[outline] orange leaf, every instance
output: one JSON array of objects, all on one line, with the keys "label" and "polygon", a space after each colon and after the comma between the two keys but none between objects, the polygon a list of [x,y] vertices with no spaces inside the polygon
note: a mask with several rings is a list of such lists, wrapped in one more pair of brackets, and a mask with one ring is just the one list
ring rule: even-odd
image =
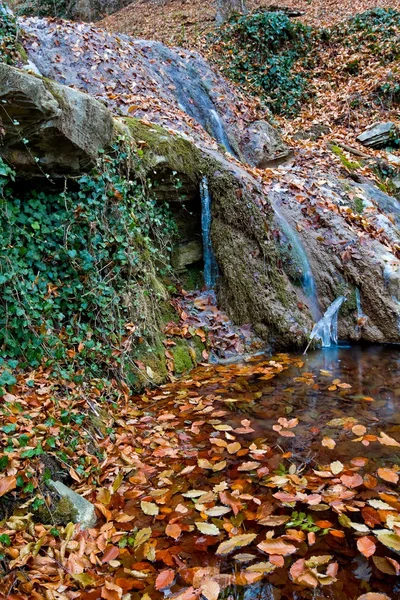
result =
[{"label": "orange leaf", "polygon": [[373,489],[377,486],[378,482],[378,480],[374,477],[368,473],[364,475],[364,485],[369,489]]},{"label": "orange leaf", "polygon": [[395,472],[388,468],[379,468],[377,472],[380,478],[381,478],[388,482],[392,483],[397,484],[399,480],[399,475]]},{"label": "orange leaf", "polygon": [[372,539],[367,536],[366,536],[359,538],[357,541],[357,547],[361,554],[362,554],[367,558],[368,558],[374,554],[376,550],[376,546]]},{"label": "orange leaf", "polygon": [[358,487],[363,484],[363,478],[358,474],[353,474],[351,475],[343,475],[339,478],[345,486],[352,489]]},{"label": "orange leaf", "polygon": [[159,591],[168,588],[172,585],[173,582],[175,577],[175,572],[171,569],[167,569],[160,572],[156,579],[155,586],[155,588]]},{"label": "orange leaf", "polygon": [[16,477],[14,476],[5,476],[7,477],[2,477],[0,480],[0,496],[2,496],[16,488]]},{"label": "orange leaf", "polygon": [[330,449],[331,449],[335,448],[336,444],[336,443],[332,438],[325,436],[322,441],[322,446],[327,447]]},{"label": "orange leaf", "polygon": [[171,537],[176,540],[180,537],[182,531],[180,526],[177,524],[168,524],[166,527],[165,531],[168,536]]},{"label": "orange leaf", "polygon": [[296,552],[298,550],[294,545],[286,543],[285,541],[278,539],[266,539],[256,546],[261,550],[269,554],[287,556]]},{"label": "orange leaf", "polygon": [[332,529],[328,532],[333,536],[339,538],[344,538],[345,536],[344,532],[340,530],[335,529]]}]

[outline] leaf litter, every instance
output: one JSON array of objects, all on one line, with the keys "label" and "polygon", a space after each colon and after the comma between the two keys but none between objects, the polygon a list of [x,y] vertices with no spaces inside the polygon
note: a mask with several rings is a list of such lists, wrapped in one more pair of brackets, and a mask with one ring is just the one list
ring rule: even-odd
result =
[{"label": "leaf litter", "polygon": [[[305,598],[316,588],[333,588],[336,598],[355,599],[361,594],[350,560],[361,555],[372,567],[374,589],[387,595],[400,569],[400,503],[397,484],[399,468],[392,450],[400,435],[400,427],[391,423],[384,399],[387,382],[380,363],[392,360],[392,355],[369,360],[375,403],[363,403],[363,382],[357,379],[357,359],[345,362],[350,386],[329,391],[335,373],[329,376],[312,367],[314,384],[310,390],[302,358],[285,354],[230,365],[207,365],[194,370],[189,377],[133,397],[114,381],[113,398],[95,387],[88,389],[54,380],[49,371],[38,369],[28,377],[21,373],[12,389],[0,399],[3,416],[0,486],[3,496],[0,545],[4,575],[0,583],[0,595],[11,598],[110,598],[157,599],[167,591],[182,600],[203,597],[212,599],[237,586],[250,586],[267,581],[288,595],[300,587]],[[96,505],[98,524],[85,532],[75,524],[59,525],[42,523],[36,504],[48,501],[43,475],[46,471],[44,455],[55,457],[70,486]],[[353,439],[365,429],[376,437],[368,448]],[[97,404],[105,422],[94,429],[90,403]],[[325,403],[315,415],[309,403],[310,394]],[[334,447],[322,443],[327,437],[337,442]],[[282,437],[281,430],[295,433],[294,437]],[[6,501],[15,508],[8,511]]]}]

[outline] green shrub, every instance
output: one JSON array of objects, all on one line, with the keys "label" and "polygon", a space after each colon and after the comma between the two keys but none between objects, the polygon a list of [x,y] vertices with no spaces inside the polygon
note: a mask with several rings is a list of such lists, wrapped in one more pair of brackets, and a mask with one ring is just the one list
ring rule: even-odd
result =
[{"label": "green shrub", "polygon": [[74,14],[74,9],[77,4],[77,0],[27,0],[18,6],[18,14],[23,15],[44,17],[46,16],[62,18],[71,18]]},{"label": "green shrub", "polygon": [[8,64],[14,64],[18,61],[19,57],[17,41],[18,31],[16,21],[11,12],[10,13],[4,4],[0,0],[0,62],[4,62]]},{"label": "green shrub", "polygon": [[235,16],[225,25],[220,28],[215,46],[216,52],[222,55],[221,65],[225,75],[264,97],[272,110],[277,113],[293,113],[298,109],[306,94],[306,78],[304,74],[297,71],[295,67],[298,60],[305,56],[310,45],[311,29],[299,23],[293,22],[284,13],[263,11],[241,16]]},{"label": "green shrub", "polygon": [[13,181],[13,172],[0,159],[0,346],[3,359],[16,359],[35,366],[45,359],[72,361],[77,368],[89,366],[97,373],[118,369],[124,358],[124,350],[142,336],[151,335],[157,313],[157,299],[154,290],[154,278],[163,276],[168,270],[169,241],[175,227],[166,207],[160,207],[148,193],[146,183],[132,180],[135,156],[117,144],[112,155],[103,155],[92,173],[82,176],[73,188],[57,193],[41,191],[21,192]]}]

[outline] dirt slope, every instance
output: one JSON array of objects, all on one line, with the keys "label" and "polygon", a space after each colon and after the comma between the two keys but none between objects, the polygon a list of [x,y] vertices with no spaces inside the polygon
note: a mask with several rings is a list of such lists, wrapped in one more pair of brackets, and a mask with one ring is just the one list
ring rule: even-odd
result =
[{"label": "dirt slope", "polygon": [[[99,25],[114,32],[121,32],[129,34],[135,37],[158,40],[168,44],[187,46],[201,46],[201,38],[203,34],[212,30],[215,13],[214,2],[204,2],[200,0],[134,0],[129,6],[103,20]],[[303,22],[311,25],[328,26],[356,13],[377,7],[400,9],[400,0],[311,0],[286,0],[282,2],[278,0],[252,0],[248,2],[250,9],[272,6],[287,7],[304,13],[300,18]]]}]

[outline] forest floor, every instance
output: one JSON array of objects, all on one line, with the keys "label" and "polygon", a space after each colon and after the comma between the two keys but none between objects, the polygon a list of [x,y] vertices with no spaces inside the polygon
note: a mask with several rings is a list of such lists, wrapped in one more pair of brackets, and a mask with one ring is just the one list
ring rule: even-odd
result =
[{"label": "forest floor", "polygon": [[[394,353],[368,360],[369,392],[360,381],[360,361],[344,374],[322,366],[311,366],[304,357],[283,355],[260,358],[236,365],[203,365],[182,379],[132,397],[124,383],[93,380],[84,384],[55,375],[51,368],[18,373],[1,398],[0,513],[0,600],[98,600],[156,600],[168,597],[175,600],[255,598],[333,600],[393,600],[399,599],[400,505],[398,482],[400,473],[400,426],[397,409],[400,387],[388,378],[395,365]],[[332,45],[327,47],[314,98],[295,118],[277,117],[290,144],[295,133],[316,124],[327,124],[330,134],[316,140],[297,140],[297,159],[306,169],[316,161],[325,166],[334,161],[348,172],[345,161],[327,149],[327,137],[367,153],[374,160],[388,157],[381,151],[364,150],[354,137],[373,120],[396,119],[397,109],[374,101],[375,88],[399,67],[396,60],[382,66],[379,57]],[[99,24],[111,30],[208,52],[205,37],[214,28],[214,16],[208,2],[155,1],[136,2]],[[299,19],[312,26],[331,26],[347,16],[378,6],[400,8],[400,2],[287,0],[284,5],[305,12]],[[58,477],[96,506],[97,524],[85,532],[45,507],[53,502],[47,480]],[[359,72],[350,73],[336,67],[361,60]],[[251,7],[268,6],[271,2],[251,2]],[[272,181],[279,174],[272,171],[265,175]],[[349,353],[343,365],[352,364]]]}]

